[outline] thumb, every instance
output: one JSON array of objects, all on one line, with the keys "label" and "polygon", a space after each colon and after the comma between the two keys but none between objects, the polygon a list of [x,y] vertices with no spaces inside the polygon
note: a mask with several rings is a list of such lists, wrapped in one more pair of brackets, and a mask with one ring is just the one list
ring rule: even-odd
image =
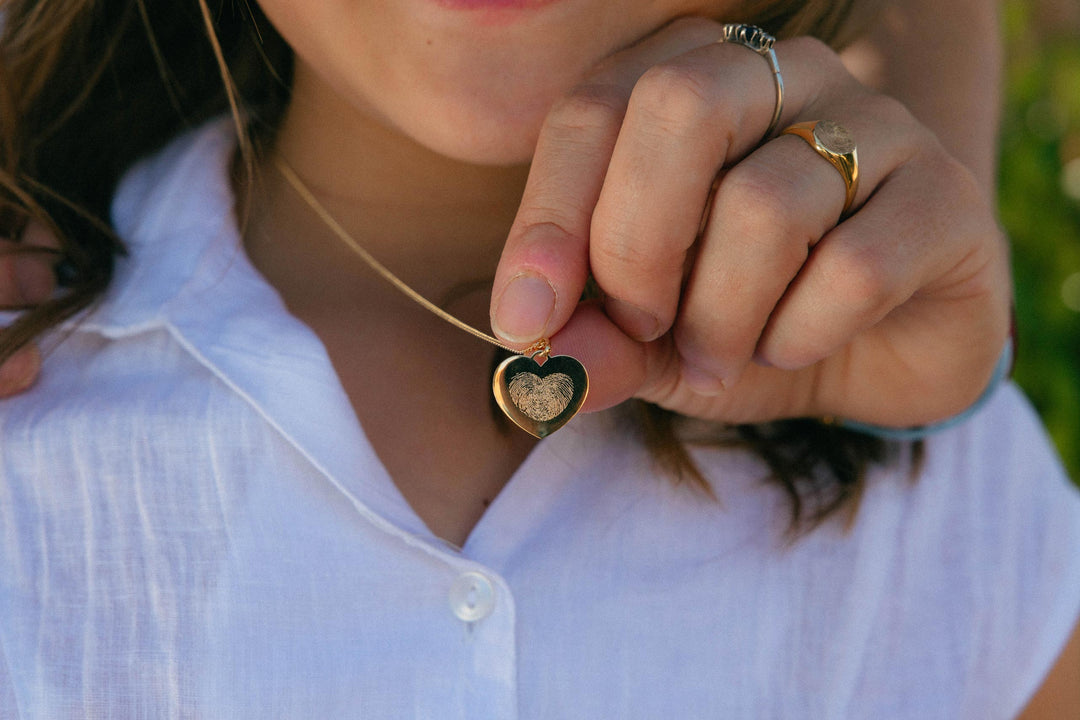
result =
[{"label": "thumb", "polygon": [[584,365],[589,375],[590,387],[583,409],[589,412],[603,410],[632,398],[639,398],[680,414],[704,420],[736,424],[759,422],[806,415],[811,407],[812,390],[817,380],[818,366],[813,366],[794,371],[751,365],[734,386],[713,394],[701,394],[683,380],[680,356],[670,333],[652,342],[642,343],[629,338],[606,316],[597,302],[588,302],[579,306],[562,331],[550,339],[554,355],[573,355]]},{"label": "thumb", "polygon": [[820,363],[797,370],[785,370],[752,364],[734,385],[713,394],[699,393],[683,380],[681,359],[670,333],[652,342],[642,343],[629,338],[606,316],[597,301],[580,304],[560,333],[551,338],[552,355],[572,355],[584,365],[589,375],[589,391],[583,409],[588,412],[599,411],[636,397],[689,417],[732,424],[762,422],[813,414],[813,390],[819,381]]},{"label": "thumb", "polygon": [[603,410],[618,404],[634,396],[645,381],[650,353],[649,344],[637,342],[624,334],[603,312],[598,302],[591,301],[580,304],[562,330],[550,339],[553,355],[571,355],[583,364],[589,376],[589,391],[583,409],[588,412]]}]

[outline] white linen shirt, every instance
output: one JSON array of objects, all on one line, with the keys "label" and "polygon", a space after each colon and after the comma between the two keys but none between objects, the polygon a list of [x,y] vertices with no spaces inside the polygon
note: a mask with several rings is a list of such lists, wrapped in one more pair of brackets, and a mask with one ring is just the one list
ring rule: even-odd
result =
[{"label": "white linen shirt", "polygon": [[764,466],[742,450],[694,451],[720,501],[660,476],[642,447],[607,414],[583,416],[537,446],[459,550],[434,538],[404,500],[372,451],[317,336],[291,315],[242,254],[226,169],[235,140],[227,124],[215,123],[184,137],[128,174],[114,204],[114,221],[130,249],[105,300],[80,322],[56,334],[37,388],[0,405],[0,718],[545,718],[1008,718],[1018,712],[1052,666],[1080,612],[1080,504],[1021,394],[1007,386],[971,422],[930,439],[917,482],[903,465],[874,471],[851,529],[832,521],[792,544],[784,541],[788,509],[782,492],[763,482]]}]

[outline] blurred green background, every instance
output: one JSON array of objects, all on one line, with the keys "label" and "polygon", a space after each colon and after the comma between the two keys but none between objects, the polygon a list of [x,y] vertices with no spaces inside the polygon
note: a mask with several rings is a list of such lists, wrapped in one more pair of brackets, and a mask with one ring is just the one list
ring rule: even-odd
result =
[{"label": "blurred green background", "polygon": [[1080,3],[1075,0],[1005,0],[1003,17],[1006,45],[1006,105],[1003,117],[999,199],[1001,220],[1013,243],[1019,347],[1015,376],[1041,414],[1074,481],[1080,483]]}]

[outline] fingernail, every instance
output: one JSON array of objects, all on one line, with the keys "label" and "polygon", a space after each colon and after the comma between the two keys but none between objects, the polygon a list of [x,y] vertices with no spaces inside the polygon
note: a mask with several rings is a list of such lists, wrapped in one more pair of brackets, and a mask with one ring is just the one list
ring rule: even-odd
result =
[{"label": "fingernail", "polygon": [[684,383],[696,394],[707,396],[714,396],[722,394],[726,389],[724,381],[715,375],[698,367],[684,363],[681,372]]},{"label": "fingernail", "polygon": [[639,341],[646,342],[654,340],[659,336],[660,325],[658,320],[655,316],[639,307],[630,303],[610,297],[604,300],[605,313],[628,335]]},{"label": "fingernail", "polygon": [[27,389],[36,379],[40,371],[41,359],[39,351],[34,347],[21,350],[11,357],[0,366],[0,397],[17,394]]},{"label": "fingernail", "polygon": [[523,273],[514,277],[504,290],[496,305],[492,320],[493,329],[497,335],[511,342],[532,342],[543,336],[556,305],[556,293],[553,287],[545,278],[529,273]]}]

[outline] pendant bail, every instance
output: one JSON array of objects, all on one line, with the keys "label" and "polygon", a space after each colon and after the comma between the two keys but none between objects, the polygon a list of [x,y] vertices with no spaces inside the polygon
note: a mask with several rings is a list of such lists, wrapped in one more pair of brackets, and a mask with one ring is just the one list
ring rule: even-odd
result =
[{"label": "pendant bail", "polygon": [[550,341],[546,338],[541,338],[523,351],[521,354],[534,360],[540,355],[545,361],[550,357],[551,348]]}]

